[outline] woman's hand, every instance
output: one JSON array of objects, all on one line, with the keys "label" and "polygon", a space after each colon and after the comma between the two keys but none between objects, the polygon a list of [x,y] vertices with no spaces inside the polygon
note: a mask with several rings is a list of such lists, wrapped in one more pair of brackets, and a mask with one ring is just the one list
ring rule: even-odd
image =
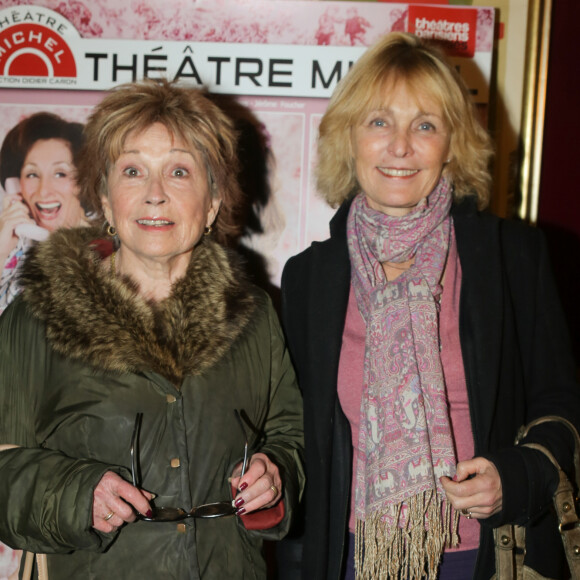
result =
[{"label": "woman's hand", "polygon": [[282,483],[278,468],[265,453],[255,453],[249,461],[249,467],[243,477],[240,479],[241,464],[234,469],[234,475],[231,482],[234,487],[240,490],[233,501],[233,505],[238,509],[237,514],[240,515],[260,509],[274,506],[282,496]]},{"label": "woman's hand", "polygon": [[478,457],[473,459],[458,463],[456,475],[453,480],[447,477],[440,478],[441,483],[452,506],[467,517],[481,519],[487,518],[499,512],[502,507],[502,488],[500,476],[494,464],[484,458]]},{"label": "woman's hand", "polygon": [[18,238],[14,232],[16,226],[24,223],[35,224],[35,222],[30,216],[28,206],[24,203],[19,195],[6,194],[2,201],[2,207],[0,213],[0,255],[3,259],[1,262],[2,268],[7,258],[10,253],[16,246]]},{"label": "woman's hand", "polygon": [[93,503],[93,527],[100,532],[107,533],[113,532],[127,522],[133,522],[136,518],[136,511],[144,515],[151,516],[149,501],[153,496],[149,493],[135,487],[113,472],[106,472],[94,490]]}]

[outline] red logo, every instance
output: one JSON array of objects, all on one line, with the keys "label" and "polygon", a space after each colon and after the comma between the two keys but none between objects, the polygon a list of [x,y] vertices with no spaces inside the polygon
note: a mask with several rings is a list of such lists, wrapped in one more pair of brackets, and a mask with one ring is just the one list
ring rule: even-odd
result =
[{"label": "red logo", "polygon": [[69,77],[76,77],[76,64],[72,53],[64,38],[51,29],[41,25],[28,23],[14,25],[0,32],[0,75],[7,76]]},{"label": "red logo", "polygon": [[409,32],[424,38],[431,39],[441,45],[449,56],[473,57],[475,53],[477,20],[477,11],[471,10],[437,7],[413,6],[409,7]]}]

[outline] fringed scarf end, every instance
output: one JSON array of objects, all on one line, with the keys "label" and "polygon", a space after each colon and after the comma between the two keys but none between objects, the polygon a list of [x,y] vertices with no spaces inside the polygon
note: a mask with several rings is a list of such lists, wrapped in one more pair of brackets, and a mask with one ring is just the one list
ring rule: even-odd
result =
[{"label": "fringed scarf end", "polygon": [[457,546],[459,542],[458,531],[459,515],[448,502],[432,489],[410,498],[405,504],[404,526],[400,526],[403,503],[393,507],[394,513],[385,518],[383,514],[376,512],[364,520],[356,519],[355,542],[355,571],[357,580],[383,580],[404,578],[410,580],[418,580],[426,577],[435,579],[443,551],[447,547]]}]

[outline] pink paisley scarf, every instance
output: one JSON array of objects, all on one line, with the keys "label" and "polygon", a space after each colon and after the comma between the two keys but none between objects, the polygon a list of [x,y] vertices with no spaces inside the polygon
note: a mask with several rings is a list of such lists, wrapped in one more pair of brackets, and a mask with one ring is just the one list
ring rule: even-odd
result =
[{"label": "pink paisley scarf", "polygon": [[[366,336],[359,444],[356,453],[356,480],[355,497],[357,578],[401,577],[410,578],[434,577],[445,545],[457,544],[457,515],[446,501],[438,480],[441,475],[454,476],[456,464],[439,349],[438,318],[442,279],[448,253],[452,224],[449,214],[452,199],[450,184],[442,178],[436,188],[410,213],[401,217],[390,216],[371,209],[363,193],[353,200],[347,223],[347,235],[352,272],[351,279],[358,307],[366,324]],[[393,281],[387,282],[381,262],[402,263],[414,257],[413,265]]]}]

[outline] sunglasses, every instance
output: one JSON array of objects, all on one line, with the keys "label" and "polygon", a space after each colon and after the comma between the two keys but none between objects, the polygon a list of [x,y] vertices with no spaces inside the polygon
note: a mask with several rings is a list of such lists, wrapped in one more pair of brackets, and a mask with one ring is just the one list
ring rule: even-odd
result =
[{"label": "sunglasses", "polygon": [[[182,508],[176,507],[159,507],[151,506],[152,513],[149,517],[137,513],[138,519],[147,522],[172,522],[179,521],[189,518],[202,518],[207,519],[216,518],[234,515],[238,509],[232,506],[231,500],[226,501],[214,502],[197,506],[188,511]],[[132,482],[135,487],[140,488],[138,474],[140,473],[138,444],[142,421],[143,413],[137,413],[132,436],[130,449]],[[246,470],[248,458],[248,437],[238,410],[234,410],[234,414],[243,434],[245,442],[244,447],[242,467],[240,477],[244,475]]]}]

